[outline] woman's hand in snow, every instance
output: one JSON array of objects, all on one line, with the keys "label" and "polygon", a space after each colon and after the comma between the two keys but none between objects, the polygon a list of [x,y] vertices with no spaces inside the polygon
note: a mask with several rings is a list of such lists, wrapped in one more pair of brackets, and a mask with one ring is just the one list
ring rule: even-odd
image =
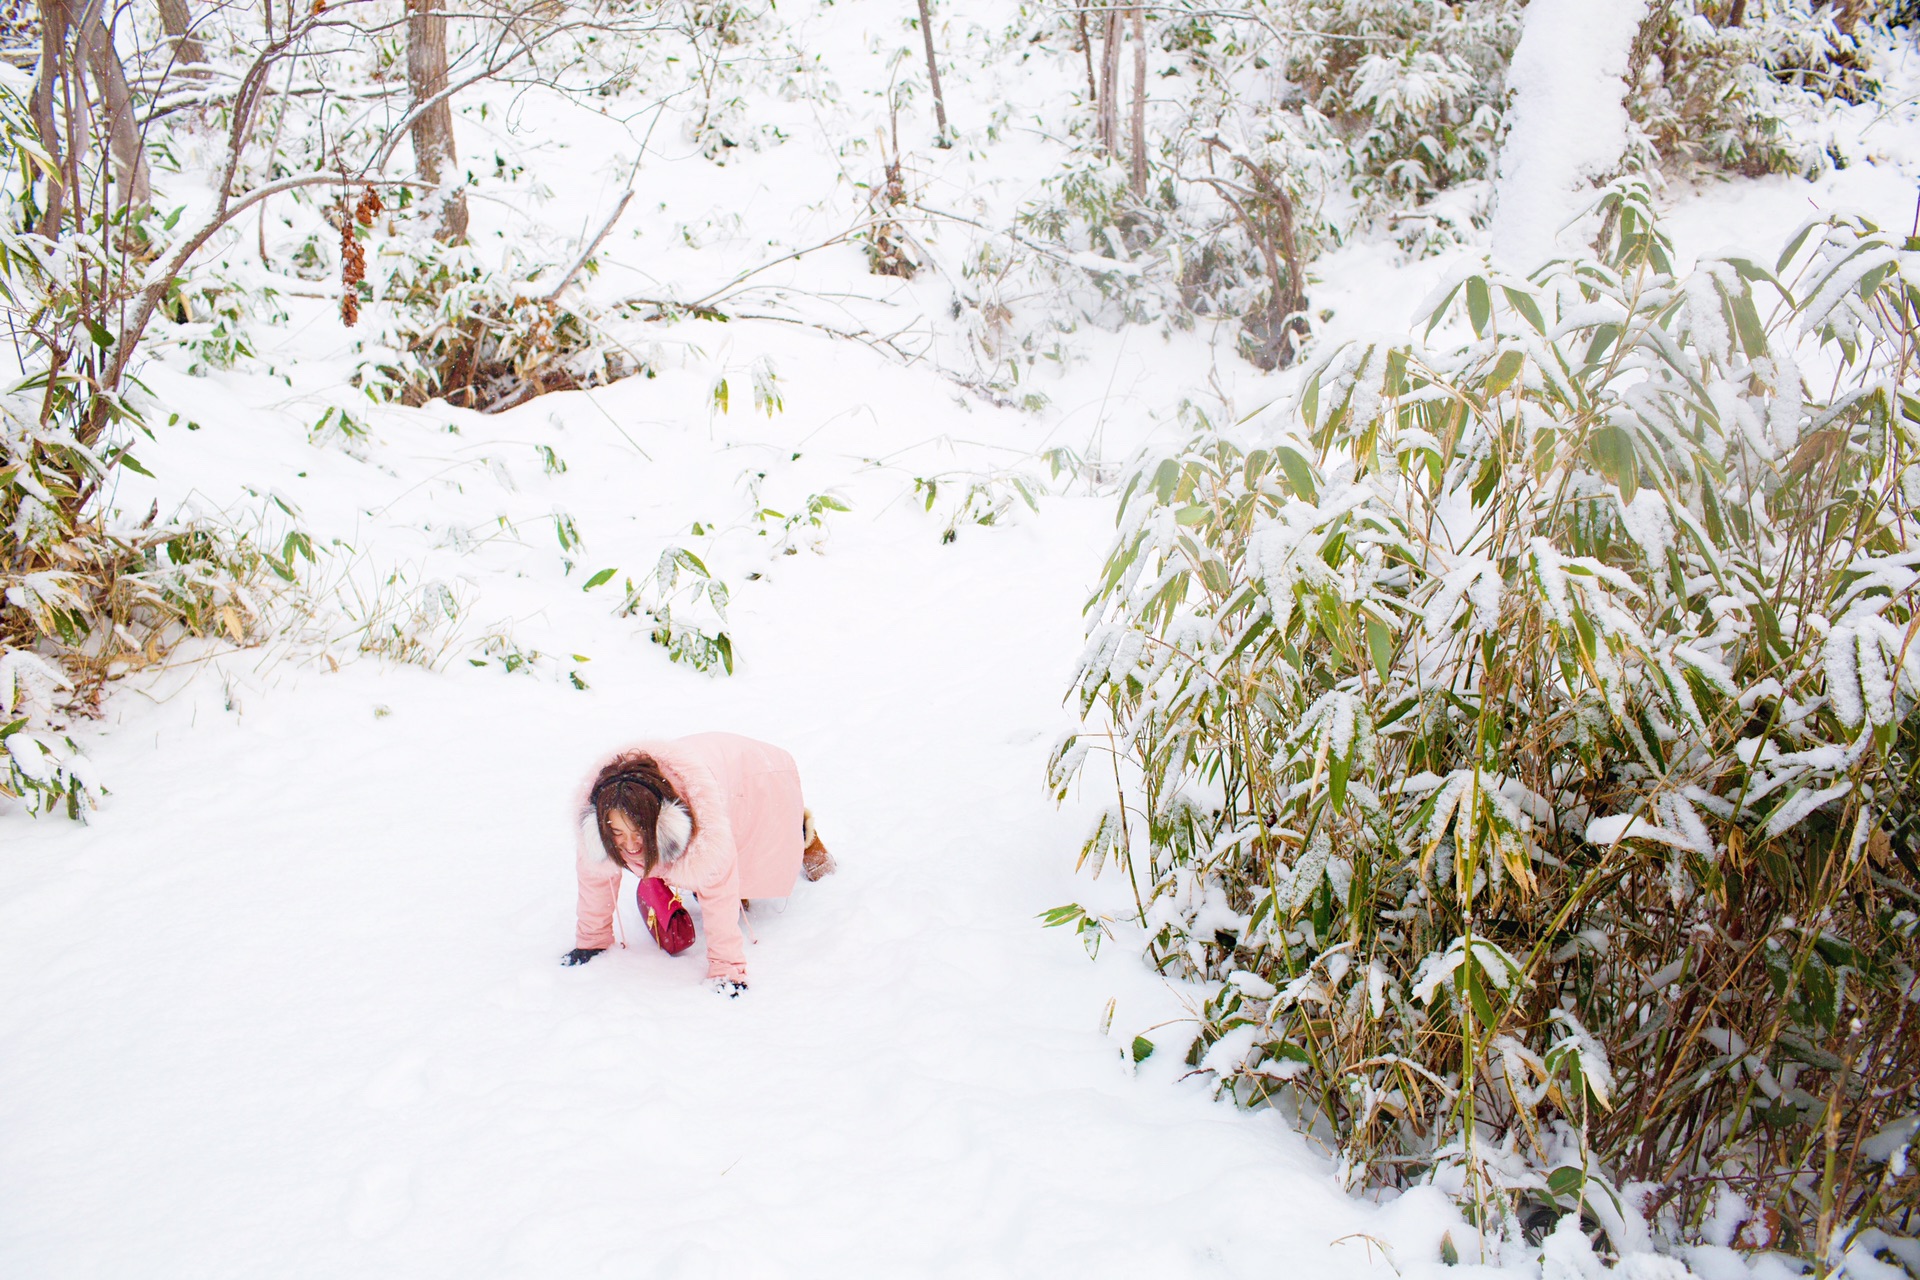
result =
[{"label": "woman's hand in snow", "polygon": [[747,991],[747,984],[743,981],[722,978],[713,980],[713,989],[716,993],[732,998],[737,998]]},{"label": "woman's hand in snow", "polygon": [[606,948],[576,948],[562,957],[560,962],[564,966],[571,966],[583,964],[602,952]]}]

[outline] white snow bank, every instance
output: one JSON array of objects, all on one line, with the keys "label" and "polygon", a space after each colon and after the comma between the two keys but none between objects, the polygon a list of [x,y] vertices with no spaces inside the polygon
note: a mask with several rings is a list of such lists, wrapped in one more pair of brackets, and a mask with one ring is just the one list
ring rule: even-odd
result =
[{"label": "white snow bank", "polygon": [[1512,103],[1496,181],[1492,248],[1496,264],[1526,273],[1556,255],[1558,235],[1592,200],[1591,180],[1604,175],[1617,164],[1625,148],[1629,121],[1623,102],[1630,47],[1645,10],[1645,0],[1536,0],[1527,7],[1524,29],[1508,72]]}]

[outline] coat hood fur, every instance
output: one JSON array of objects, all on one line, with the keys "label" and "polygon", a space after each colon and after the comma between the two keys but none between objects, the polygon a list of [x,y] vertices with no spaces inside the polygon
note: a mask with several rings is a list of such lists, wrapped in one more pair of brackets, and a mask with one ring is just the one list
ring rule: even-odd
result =
[{"label": "coat hood fur", "polygon": [[580,782],[573,797],[577,835],[576,858],[588,865],[606,866],[612,862],[600,840],[590,790],[603,768],[627,756],[644,755],[652,758],[679,798],[662,804],[654,835],[660,863],[655,872],[680,888],[699,889],[725,869],[720,864],[730,857],[732,844],[725,793],[708,768],[673,741],[641,741],[602,756]]},{"label": "coat hood fur", "polygon": [[666,801],[661,807],[655,829],[655,846],[663,863],[670,866],[676,863],[684,853],[691,840],[693,830],[691,817],[684,805],[676,801]]}]

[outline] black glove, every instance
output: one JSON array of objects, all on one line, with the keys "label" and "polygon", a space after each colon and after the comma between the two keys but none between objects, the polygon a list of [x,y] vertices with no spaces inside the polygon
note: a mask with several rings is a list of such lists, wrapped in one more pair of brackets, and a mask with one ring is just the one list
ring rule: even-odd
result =
[{"label": "black glove", "polygon": [[571,966],[584,964],[602,952],[606,948],[576,948],[562,957],[561,962],[562,966]]}]

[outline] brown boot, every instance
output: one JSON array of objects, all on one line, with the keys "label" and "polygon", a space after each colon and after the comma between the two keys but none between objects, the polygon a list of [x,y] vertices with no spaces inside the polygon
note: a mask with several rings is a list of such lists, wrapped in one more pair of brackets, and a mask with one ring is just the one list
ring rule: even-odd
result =
[{"label": "brown boot", "polygon": [[803,817],[803,835],[805,842],[803,850],[802,868],[808,882],[818,881],[836,870],[836,864],[817,834],[810,812],[804,812]]}]

